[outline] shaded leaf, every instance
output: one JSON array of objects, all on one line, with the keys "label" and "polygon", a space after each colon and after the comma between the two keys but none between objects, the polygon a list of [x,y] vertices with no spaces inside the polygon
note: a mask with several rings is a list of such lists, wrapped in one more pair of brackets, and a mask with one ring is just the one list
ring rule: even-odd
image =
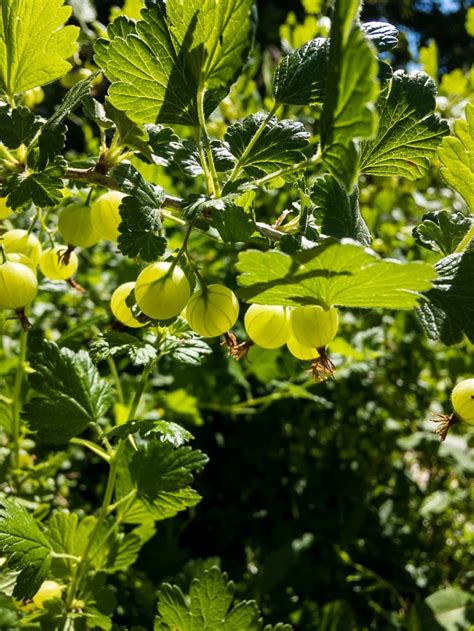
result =
[{"label": "shaded leaf", "polygon": [[361,150],[361,161],[360,168],[363,173],[380,176],[401,176],[411,180],[421,177],[427,170],[441,140],[448,132],[447,122],[441,120],[433,113],[435,108],[436,85],[428,75],[422,72],[408,74],[403,71],[396,71],[393,76],[389,92],[384,94],[379,101],[378,106],[380,120],[376,138],[363,144]]},{"label": "shaded leaf", "polygon": [[448,345],[459,343],[464,335],[474,344],[474,242],[471,242],[471,246],[462,253],[455,253],[435,263],[435,269],[438,275],[431,290],[425,294],[429,302],[422,303],[418,313],[426,333],[431,339],[439,339],[444,343]]},{"label": "shaded leaf", "polygon": [[[240,166],[251,177],[257,178],[273,172],[283,167],[292,165],[305,157],[303,151],[308,145],[310,135],[299,121],[283,120],[279,121],[273,116]],[[260,112],[249,116],[239,122],[233,124],[226,131],[225,138],[233,155],[238,159],[242,157],[250,141],[254,136],[259,127],[266,117],[264,113]]]},{"label": "shaded leaf", "polygon": [[398,29],[389,23],[374,21],[372,22],[367,22],[362,24],[362,29],[365,36],[369,39],[379,52],[385,52],[397,47],[398,45]]},{"label": "shaded leaf", "polygon": [[354,190],[351,195],[347,194],[343,186],[330,174],[316,178],[309,194],[316,208],[316,219],[321,225],[322,232],[326,235],[338,238],[350,237],[364,245],[370,245],[371,241],[370,232],[359,210],[358,189]]},{"label": "shaded leaf", "polygon": [[159,592],[158,615],[157,622],[159,626],[154,628],[163,629],[175,628],[181,631],[191,631],[199,629],[201,631],[253,631],[258,628],[259,611],[255,601],[243,601],[231,609],[236,587],[233,582],[228,580],[228,575],[220,571],[216,566],[208,570],[204,571],[200,578],[196,578],[192,581],[189,596],[189,606],[181,589],[177,585],[164,584]]},{"label": "shaded leaf", "polygon": [[13,499],[3,498],[0,504],[0,552],[7,557],[10,567],[19,572],[13,592],[15,598],[30,598],[35,594],[42,582],[47,576],[51,561],[51,548],[48,541],[43,532],[32,517],[23,506]]},{"label": "shaded leaf", "polygon": [[133,366],[143,366],[148,364],[156,358],[157,354],[156,348],[146,340],[143,340],[128,333],[118,332],[114,331],[101,335],[92,345],[90,351],[92,356],[97,362],[106,360],[109,357],[113,357],[127,355]]},{"label": "shaded leaf", "polygon": [[123,198],[120,207],[121,222],[119,226],[120,235],[118,241],[120,251],[131,258],[140,257],[145,261],[153,261],[157,259],[166,251],[166,239],[159,234],[161,223],[160,209],[165,197],[163,189],[148,182],[132,165],[123,163],[113,170],[113,176],[119,184],[120,188],[127,196]]},{"label": "shaded leaf", "polygon": [[75,353],[67,348],[59,348],[53,341],[35,341],[30,347],[29,360],[34,372],[29,376],[30,385],[36,392],[35,396],[24,406],[22,416],[32,430],[36,431],[40,441],[50,444],[63,444],[84,431],[89,424],[95,423],[105,414],[112,403],[112,391],[110,385],[101,379],[86,350]]},{"label": "shaded leaf", "polygon": [[4,185],[2,189],[2,196],[8,196],[8,206],[14,209],[34,203],[38,206],[43,207],[55,206],[60,202],[63,196],[62,190],[64,186],[62,179],[65,173],[66,167],[66,161],[61,157],[57,157],[54,162],[42,171],[36,172],[27,170],[23,173],[15,173],[11,172],[5,176]]},{"label": "shaded leaf", "polygon": [[422,223],[417,226],[413,232],[419,243],[428,249],[441,253],[446,256],[454,252],[454,251],[469,231],[474,225],[474,217],[466,216],[459,212],[451,212],[444,210],[427,213],[423,216]]},{"label": "shaded leaf", "polygon": [[0,136],[2,144],[11,149],[16,149],[22,144],[28,145],[42,125],[41,119],[34,114],[29,108],[23,107],[18,107],[11,111],[7,108],[0,108]]}]

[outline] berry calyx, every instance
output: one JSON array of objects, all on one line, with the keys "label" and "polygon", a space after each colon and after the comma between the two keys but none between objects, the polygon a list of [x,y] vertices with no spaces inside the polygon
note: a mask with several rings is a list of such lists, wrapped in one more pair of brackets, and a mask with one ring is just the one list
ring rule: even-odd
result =
[{"label": "berry calyx", "polygon": [[138,305],[145,315],[158,320],[167,320],[179,315],[188,302],[191,292],[189,283],[183,271],[178,267],[169,262],[157,262],[146,267],[137,278],[135,289],[135,297]]},{"label": "berry calyx", "polygon": [[247,311],[244,318],[245,329],[251,340],[257,345],[267,349],[275,349],[285,344],[289,338],[290,332],[290,320],[288,308],[281,306],[275,306],[252,304]]},{"label": "berry calyx", "polygon": [[474,425],[474,377],[460,382],[453,388],[451,395],[451,400],[454,412],[450,415],[440,414],[434,414],[433,422],[438,423],[438,427],[434,430],[440,437],[441,442],[443,442],[452,426],[460,422],[466,422],[467,424]]},{"label": "berry calyx", "polygon": [[53,248],[49,248],[43,252],[40,261],[40,270],[44,276],[51,280],[64,280],[68,281],[76,272],[79,264],[78,258],[75,252],[70,252],[68,261],[64,261],[64,254],[67,249],[63,246],[57,245]]},{"label": "berry calyx", "polygon": [[65,241],[71,246],[86,248],[96,244],[100,240],[100,236],[96,231],[93,226],[91,218],[91,207],[80,204],[70,204],[61,211],[58,222],[58,228]]},{"label": "berry calyx", "polygon": [[42,248],[40,242],[33,234],[28,234],[27,230],[18,229],[14,229],[7,232],[2,236],[1,240],[5,253],[8,254],[16,252],[17,253],[23,254],[29,258],[35,267],[38,265],[42,252]]},{"label": "berry calyx", "polygon": [[141,322],[135,318],[131,309],[126,303],[126,301],[135,287],[135,282],[128,282],[122,284],[116,288],[111,297],[111,310],[116,319],[124,325],[133,328],[137,328],[145,326],[146,322]]},{"label": "berry calyx", "polygon": [[119,226],[121,219],[119,208],[122,200],[125,195],[117,191],[109,191],[95,200],[91,207],[91,216],[92,224],[96,232],[104,239],[117,242],[119,235]]},{"label": "berry calyx", "polygon": [[238,300],[234,293],[228,288],[219,284],[212,284],[192,295],[186,307],[186,318],[190,327],[197,333],[203,337],[215,337],[223,334],[233,327],[238,318],[239,308]]}]

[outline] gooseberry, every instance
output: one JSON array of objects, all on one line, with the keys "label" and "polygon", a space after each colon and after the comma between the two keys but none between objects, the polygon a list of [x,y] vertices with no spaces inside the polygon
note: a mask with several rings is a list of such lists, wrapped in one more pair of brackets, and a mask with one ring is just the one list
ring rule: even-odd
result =
[{"label": "gooseberry", "polygon": [[51,280],[67,280],[71,278],[77,270],[79,262],[75,252],[70,252],[69,259],[67,263],[64,261],[64,257],[60,257],[66,250],[65,246],[57,245],[52,248],[49,248],[43,252],[40,261],[40,268],[43,275]]},{"label": "gooseberry", "polygon": [[37,105],[41,104],[45,97],[45,93],[41,87],[37,87],[32,89],[25,92],[22,97],[22,104],[28,108],[33,109]]},{"label": "gooseberry", "polygon": [[298,342],[306,346],[318,349],[324,349],[334,338],[338,329],[338,313],[336,308],[325,309],[318,305],[316,306],[303,306],[292,309],[290,319],[292,333]]},{"label": "gooseberry", "polygon": [[104,239],[117,242],[119,235],[119,226],[121,219],[119,209],[120,204],[125,195],[117,191],[109,191],[95,200],[91,207],[91,216],[92,224],[96,232]]},{"label": "gooseberry", "polygon": [[18,229],[14,229],[3,234],[2,243],[4,249],[7,254],[15,252],[23,254],[31,260],[34,266],[37,266],[42,252],[42,248],[40,242],[33,234],[28,234],[27,230]]},{"label": "gooseberry", "polygon": [[288,309],[282,306],[275,306],[252,304],[247,311],[244,318],[244,322],[246,330],[249,336],[254,343],[263,348],[270,349],[275,349],[286,343],[289,337],[290,333],[289,314]]},{"label": "gooseberry", "polygon": [[190,326],[195,332],[204,337],[213,337],[221,335],[233,327],[238,318],[239,308],[238,300],[234,293],[228,288],[219,284],[212,284],[203,289],[193,294],[188,303],[186,309],[186,318]]},{"label": "gooseberry", "polygon": [[190,285],[183,271],[178,267],[169,262],[158,262],[149,265],[141,272],[137,279],[135,289],[135,297],[138,305],[143,312],[152,319],[165,320],[175,317],[182,311],[190,297]]},{"label": "gooseberry", "polygon": [[117,320],[126,326],[133,328],[138,328],[144,326],[145,323],[138,321],[133,315],[131,308],[126,303],[127,298],[135,287],[135,282],[128,282],[122,284],[116,288],[111,297],[111,311]]},{"label": "gooseberry", "polygon": [[315,348],[309,347],[302,345],[291,333],[287,342],[287,347],[290,353],[295,357],[303,361],[307,361],[312,360],[318,357],[318,352]]},{"label": "gooseberry", "polygon": [[37,294],[38,285],[36,276],[30,267],[19,262],[6,260],[4,263],[0,264],[0,309],[7,309],[18,310],[22,309],[32,302]]},{"label": "gooseberry", "polygon": [[86,248],[95,244],[100,240],[100,236],[93,226],[91,218],[91,208],[78,203],[66,206],[60,213],[58,223],[58,228],[64,239],[67,243],[73,246]]},{"label": "gooseberry", "polygon": [[1,199],[0,197],[0,221],[1,219],[5,219],[7,218],[12,214],[13,210],[7,206],[7,198],[2,197]]},{"label": "gooseberry", "polygon": [[51,600],[55,598],[61,598],[62,590],[61,585],[56,582],[57,581],[47,580],[42,583],[39,589],[33,597],[33,603],[39,608],[43,608],[46,601]]},{"label": "gooseberry", "polygon": [[474,424],[474,378],[470,378],[462,381],[457,384],[452,391],[451,396],[451,400],[456,417],[469,424]]}]

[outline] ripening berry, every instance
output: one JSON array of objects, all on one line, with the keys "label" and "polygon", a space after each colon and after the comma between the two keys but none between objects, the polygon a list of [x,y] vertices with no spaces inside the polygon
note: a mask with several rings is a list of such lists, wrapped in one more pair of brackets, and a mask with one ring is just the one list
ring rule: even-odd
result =
[{"label": "ripening berry", "polygon": [[219,284],[211,284],[204,289],[193,294],[188,303],[186,309],[186,318],[190,326],[195,332],[204,337],[215,337],[221,335],[232,328],[237,320],[239,311],[239,303],[237,298],[233,292],[228,288]]},{"label": "ripening berry", "polygon": [[137,279],[135,289],[135,297],[138,305],[143,312],[151,318],[159,320],[166,320],[179,315],[188,302],[191,292],[189,283],[183,271],[177,266],[172,267],[172,263],[166,262],[158,262],[147,266],[140,274]]},{"label": "ripening berry", "polygon": [[244,322],[247,333],[252,341],[263,348],[270,349],[275,349],[286,343],[290,335],[289,312],[287,308],[282,306],[275,306],[252,304],[247,311],[244,318]]},{"label": "ripening berry", "polygon": [[133,315],[131,308],[125,303],[130,294],[135,288],[135,282],[128,282],[122,284],[116,288],[111,297],[111,310],[116,319],[127,327],[136,328],[142,327],[146,324],[137,320]]},{"label": "ripening berry", "polygon": [[7,232],[3,235],[1,239],[4,249],[7,254],[15,252],[23,254],[29,258],[35,266],[37,266],[42,252],[42,248],[38,239],[32,234],[28,234],[26,230],[19,229],[15,229]]},{"label": "ripening berry", "polygon": [[81,247],[86,248],[96,244],[100,240],[100,236],[96,231],[93,226],[91,218],[91,208],[78,203],[66,206],[60,213],[58,223],[58,228],[66,243],[76,247]]},{"label": "ripening berry", "polygon": [[457,417],[468,424],[474,424],[474,378],[470,378],[462,381],[455,386],[451,394],[451,399],[454,411]]},{"label": "ripening berry", "polygon": [[117,242],[119,235],[119,225],[121,221],[119,208],[122,200],[126,195],[117,191],[109,191],[95,200],[91,207],[91,216],[92,224],[97,233],[104,239]]},{"label": "ripening berry", "polygon": [[306,346],[318,349],[324,349],[334,338],[338,329],[338,313],[336,308],[325,309],[320,306],[304,306],[292,309],[290,320],[292,332],[297,341]]},{"label": "ripening berry", "polygon": [[61,255],[65,253],[67,249],[66,250],[65,246],[57,245],[55,247],[45,250],[40,259],[40,269],[44,276],[51,280],[68,280],[76,273],[79,263],[78,258],[75,252],[70,252],[67,265]]},{"label": "ripening berry", "polygon": [[309,347],[302,345],[291,333],[287,342],[287,347],[290,353],[295,357],[303,361],[307,361],[312,360],[318,357],[318,352],[315,348]]},{"label": "ripening berry", "polygon": [[18,310],[22,309],[31,303],[37,295],[38,285],[36,275],[29,266],[16,262],[7,260],[0,265],[0,309],[7,309]]},{"label": "ripening berry", "polygon": [[44,604],[47,600],[51,600],[55,598],[61,598],[62,591],[62,587],[56,581],[48,580],[42,583],[39,589],[33,597],[33,603],[39,608],[43,608]]}]

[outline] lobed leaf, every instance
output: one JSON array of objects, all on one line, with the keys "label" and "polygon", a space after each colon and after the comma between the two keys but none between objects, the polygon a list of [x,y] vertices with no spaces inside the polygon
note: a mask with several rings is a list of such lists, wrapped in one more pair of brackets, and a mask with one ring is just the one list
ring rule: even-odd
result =
[{"label": "lobed leaf", "polygon": [[240,253],[237,268],[240,273],[238,281],[242,288],[238,293],[245,301],[253,303],[294,306],[318,304],[327,307],[333,305],[347,307],[401,309],[411,309],[417,306],[422,298],[420,293],[429,289],[436,274],[432,266],[420,262],[402,263],[397,261],[380,259],[375,253],[348,239],[340,242],[328,238],[322,245],[292,257],[276,250],[264,252],[250,250]]},{"label": "lobed leaf", "polygon": [[24,507],[16,500],[9,498],[3,498],[0,503],[0,552],[7,557],[10,567],[19,572],[13,592],[15,598],[31,598],[36,592],[47,575],[51,562],[51,547],[47,539],[37,523]]},{"label": "lobed leaf", "polygon": [[[308,145],[310,135],[299,121],[283,120],[279,121],[273,116],[268,122],[249,153],[241,164],[244,171],[251,177],[257,178],[273,172],[283,167],[292,165],[305,157],[303,151]],[[267,116],[261,112],[249,116],[229,127],[226,132],[225,139],[229,146],[231,152],[237,159],[241,159],[249,143]]]},{"label": "lobed leaf", "polygon": [[29,362],[34,371],[29,377],[30,385],[36,392],[35,396],[23,407],[22,416],[32,430],[37,432],[38,440],[50,444],[63,444],[84,431],[89,424],[95,423],[105,414],[112,403],[112,391],[110,385],[101,378],[87,351],[74,352],[67,348],[59,348],[54,342],[43,340],[30,345]]},{"label": "lobed leaf", "polygon": [[316,218],[321,225],[321,230],[325,235],[341,239],[345,237],[352,238],[363,245],[371,245],[371,234],[360,212],[358,197],[358,190],[356,189],[349,195],[337,179],[331,175],[324,175],[316,179],[309,193],[316,210]]},{"label": "lobed leaf", "polygon": [[474,241],[471,241],[470,247],[463,252],[451,254],[436,263],[435,268],[438,275],[431,290],[426,293],[427,302],[422,304],[418,313],[426,333],[431,339],[440,339],[444,344],[451,345],[461,342],[464,334],[474,344]]},{"label": "lobed leaf", "polygon": [[65,0],[2,0],[2,10],[0,14],[0,90],[11,98],[15,95],[51,82],[66,74],[72,66],[67,59],[73,56],[77,48],[76,40],[79,34],[79,28],[75,26],[63,26],[71,14],[71,8],[63,5]]},{"label": "lobed leaf", "polygon": [[441,145],[438,150],[438,154],[442,164],[441,173],[445,181],[456,191],[462,196],[472,213],[474,213],[474,105],[468,102],[465,112],[466,120],[456,120],[454,124],[454,135],[443,138]]},{"label": "lobed leaf", "polygon": [[418,179],[426,172],[441,140],[448,132],[448,125],[433,113],[435,108],[436,85],[428,75],[422,72],[407,73],[403,71],[395,71],[388,92],[384,92],[379,100],[378,107],[380,121],[376,137],[372,140],[363,143],[361,150],[360,168],[363,173],[379,176],[403,176],[410,180]]}]

